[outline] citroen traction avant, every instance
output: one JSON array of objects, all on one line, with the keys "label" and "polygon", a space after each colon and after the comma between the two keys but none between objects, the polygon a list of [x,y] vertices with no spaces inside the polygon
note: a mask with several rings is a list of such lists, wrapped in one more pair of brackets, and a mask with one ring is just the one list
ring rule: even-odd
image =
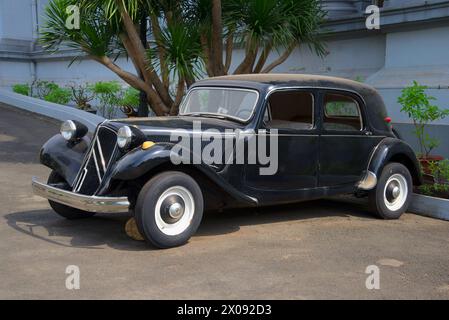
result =
[{"label": "citroen traction avant", "polygon": [[[263,206],[297,202],[342,194],[353,194],[360,197],[369,197],[373,212],[383,219],[397,219],[406,211],[410,201],[413,186],[421,183],[419,164],[411,147],[397,136],[393,130],[383,101],[377,91],[369,86],[349,80],[319,76],[270,74],[227,76],[207,79],[196,83],[189,89],[180,108],[179,117],[136,118],[103,121],[91,135],[84,125],[76,121],[67,121],[62,124],[61,133],[54,136],[41,148],[40,159],[42,164],[52,169],[47,184],[32,180],[34,193],[47,199],[56,213],[68,219],[86,218],[102,212],[132,212],[139,231],[143,238],[156,247],[165,248],[182,245],[196,232],[205,210],[221,208]],[[260,170],[266,164],[229,161],[236,154],[224,155],[222,164],[196,160],[191,163],[173,163],[173,149],[177,142],[172,139],[173,133],[181,129],[195,139],[194,122],[201,122],[201,130],[214,129],[218,134],[236,139],[229,131],[264,133],[269,136],[275,134],[278,152],[276,173],[261,176]],[[194,159],[199,157],[192,149],[184,150]],[[244,139],[245,146],[249,147],[249,139]],[[270,144],[270,138],[264,142]]]}]

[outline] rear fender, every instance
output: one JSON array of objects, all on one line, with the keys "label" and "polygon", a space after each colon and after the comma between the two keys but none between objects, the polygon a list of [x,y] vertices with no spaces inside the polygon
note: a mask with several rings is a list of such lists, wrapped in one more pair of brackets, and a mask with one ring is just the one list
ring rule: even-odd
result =
[{"label": "rear fender", "polygon": [[407,167],[411,174],[415,185],[422,185],[422,177],[419,163],[413,150],[405,141],[394,138],[384,138],[374,150],[371,156],[368,166],[368,173],[372,173],[378,179],[380,176],[385,165],[391,162],[397,162],[402,164]]}]

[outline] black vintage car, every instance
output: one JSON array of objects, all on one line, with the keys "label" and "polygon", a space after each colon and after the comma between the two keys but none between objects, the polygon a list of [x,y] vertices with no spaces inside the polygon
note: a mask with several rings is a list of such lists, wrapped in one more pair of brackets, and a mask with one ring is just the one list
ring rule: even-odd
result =
[{"label": "black vintage car", "polygon": [[[41,163],[53,169],[46,185],[33,179],[32,183],[35,194],[47,198],[52,208],[63,217],[70,219],[89,217],[98,212],[133,212],[139,232],[150,244],[163,248],[185,244],[199,227],[204,210],[227,207],[263,206],[303,201],[341,194],[352,194],[369,197],[374,212],[383,219],[397,219],[404,213],[409,204],[413,186],[421,183],[419,164],[412,149],[394,134],[382,99],[375,89],[360,83],[342,79],[318,76],[269,74],[271,75],[244,75],[213,78],[198,82],[190,88],[180,108],[180,115],[175,117],[141,118],[107,121],[100,124],[91,136],[84,124],[74,121],[64,121],[60,133],[51,138],[43,147],[40,154]],[[272,163],[254,160],[253,154],[272,152]],[[206,152],[213,160],[203,158],[208,142],[225,140]],[[220,152],[216,146],[225,147],[232,152]],[[243,156],[238,155],[238,147],[247,153]]]}]

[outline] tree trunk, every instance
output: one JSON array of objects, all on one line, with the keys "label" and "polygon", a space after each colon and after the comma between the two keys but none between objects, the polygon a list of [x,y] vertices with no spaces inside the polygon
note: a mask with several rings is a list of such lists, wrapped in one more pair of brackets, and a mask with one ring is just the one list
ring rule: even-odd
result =
[{"label": "tree trunk", "polygon": [[223,52],[223,41],[222,36],[223,32],[222,23],[222,11],[221,0],[212,0],[212,58],[212,64],[214,71],[214,76],[224,75]]},{"label": "tree trunk", "polygon": [[[144,91],[141,90],[139,96],[138,116],[141,117],[147,117],[149,113],[148,106],[148,102],[147,97]],[[142,44],[146,49],[147,47],[147,17],[143,13],[141,18],[140,25],[140,37]],[[143,76],[140,72],[140,76],[143,81]]]}]

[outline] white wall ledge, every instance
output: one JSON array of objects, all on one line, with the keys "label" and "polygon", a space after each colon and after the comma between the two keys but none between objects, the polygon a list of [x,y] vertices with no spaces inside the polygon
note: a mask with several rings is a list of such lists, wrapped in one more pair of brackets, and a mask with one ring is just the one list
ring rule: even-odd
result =
[{"label": "white wall ledge", "polygon": [[90,131],[94,131],[98,124],[104,121],[105,118],[71,107],[65,106],[18,94],[4,89],[0,89],[0,102],[11,106],[62,121],[69,120],[76,120],[86,125]]}]

